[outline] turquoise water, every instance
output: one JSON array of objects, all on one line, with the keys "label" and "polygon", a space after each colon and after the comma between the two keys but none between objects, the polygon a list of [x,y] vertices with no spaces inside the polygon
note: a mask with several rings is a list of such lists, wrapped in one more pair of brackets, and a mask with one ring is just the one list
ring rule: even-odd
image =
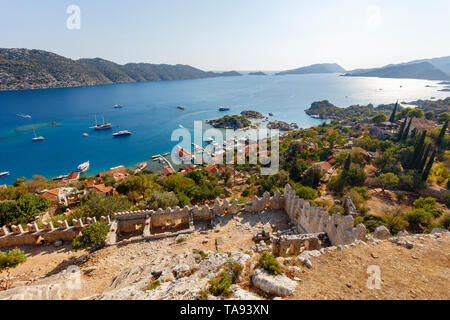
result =
[{"label": "turquoise water", "polygon": [[[0,184],[8,184],[23,176],[30,178],[37,173],[50,178],[75,171],[78,164],[90,160],[91,166],[90,173],[99,172],[120,165],[130,166],[147,159],[153,155],[171,151],[176,142],[170,142],[172,131],[181,125],[192,130],[194,120],[205,120],[229,114],[237,114],[246,108],[259,111],[266,115],[272,111],[274,119],[296,123],[301,127],[308,127],[322,122],[307,116],[304,112],[312,102],[325,99],[341,107],[353,104],[368,104],[393,103],[398,99],[402,101],[446,97],[446,92],[438,92],[438,87],[424,87],[428,85],[436,86],[436,81],[415,80],[341,77],[334,74],[323,75],[252,76],[176,81],[133,83],[75,88],[0,92],[0,171],[11,171],[11,176],[0,178]],[[95,114],[100,122],[103,115],[106,121],[113,124],[112,130],[94,131],[88,127],[93,125]],[[115,139],[111,134],[120,130],[130,130],[134,135]],[[32,142],[34,125],[37,134],[47,138],[42,142]],[[219,105],[232,108],[230,112],[218,112]],[[15,114],[30,114],[32,119],[21,118]],[[123,109],[113,109],[114,104],[124,105]],[[186,106],[184,111],[175,109],[179,105]],[[89,137],[82,136],[84,132],[89,133]],[[56,121],[56,125],[49,124]]]}]

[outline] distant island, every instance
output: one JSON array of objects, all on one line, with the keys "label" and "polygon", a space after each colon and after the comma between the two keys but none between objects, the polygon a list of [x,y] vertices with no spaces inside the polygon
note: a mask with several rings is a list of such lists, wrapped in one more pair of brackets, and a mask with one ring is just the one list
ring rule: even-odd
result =
[{"label": "distant island", "polygon": [[328,73],[343,73],[347,71],[339,65],[335,63],[324,63],[322,64],[314,64],[309,66],[303,67],[296,69],[284,71],[275,74],[278,75],[302,74],[307,74]]},{"label": "distant island", "polygon": [[136,82],[209,78],[217,77],[242,76],[239,72],[233,71],[219,73],[211,72],[206,72],[188,65],[151,64],[147,63],[131,63],[123,65],[99,58],[74,60],[49,52],[41,50],[19,49],[0,49],[0,90],[18,90],[86,86],[105,84]]},{"label": "distant island", "polygon": [[241,112],[241,116],[248,118],[250,118],[259,119],[264,118],[263,114],[259,112],[250,110],[246,110]]},{"label": "distant island", "polygon": [[251,126],[251,123],[246,117],[237,115],[228,116],[228,115],[218,119],[209,120],[205,121],[212,126],[216,128],[230,129],[234,129],[234,130],[246,128]]},{"label": "distant island", "polygon": [[362,69],[358,69],[347,72],[344,76],[374,77],[387,78],[404,78],[415,79],[438,80],[450,80],[450,57],[441,57],[443,58],[438,58],[418,60],[400,64],[392,64],[380,68]]},{"label": "distant island", "polygon": [[[350,106],[346,108],[340,108],[331,103],[327,100],[312,102],[310,109],[305,109],[305,113],[315,118],[322,119],[357,119],[371,117],[375,116],[379,113],[383,113],[387,114],[391,112],[396,104],[383,105],[379,105],[377,108],[370,104],[366,106],[356,105]],[[397,110],[399,111],[403,108],[399,105]]]},{"label": "distant island", "polygon": [[267,74],[263,72],[259,71],[260,72],[252,72],[248,73],[248,75],[259,76],[266,76]]}]

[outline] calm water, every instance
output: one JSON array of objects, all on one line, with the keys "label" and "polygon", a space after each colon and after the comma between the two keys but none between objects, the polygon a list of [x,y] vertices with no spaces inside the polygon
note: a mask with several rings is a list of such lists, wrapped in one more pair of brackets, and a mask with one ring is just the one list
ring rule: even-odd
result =
[{"label": "calm water", "polygon": [[[250,76],[178,81],[135,83],[77,88],[0,92],[0,171],[11,171],[11,176],[0,178],[0,184],[10,184],[16,179],[23,176],[30,178],[36,173],[50,178],[75,171],[78,164],[90,159],[91,165],[90,173],[99,172],[120,165],[131,166],[154,155],[170,151],[176,143],[170,141],[172,131],[180,125],[192,130],[194,120],[204,120],[230,114],[237,114],[246,109],[257,110],[266,115],[272,111],[274,119],[297,123],[301,127],[307,127],[322,122],[308,116],[303,112],[315,101],[326,99],[338,106],[343,107],[353,104],[368,104],[393,103],[398,99],[402,101],[446,97],[448,93],[437,91],[438,87],[424,87],[428,85],[436,86],[437,81],[342,77],[331,75]],[[95,114],[100,122],[103,115],[106,121],[113,123],[113,129],[95,133],[89,126],[93,125]],[[114,139],[110,134],[120,130],[129,130],[133,132],[132,136]],[[37,134],[47,138],[42,142],[32,142],[34,125]],[[231,107],[231,111],[225,113],[217,111],[219,106]],[[15,114],[30,114],[32,119],[21,118]],[[112,109],[114,104],[124,105],[123,109]],[[186,106],[185,111],[177,110],[178,105]],[[56,126],[46,126],[51,122],[57,122]],[[83,132],[89,133],[89,137],[82,137]]]}]

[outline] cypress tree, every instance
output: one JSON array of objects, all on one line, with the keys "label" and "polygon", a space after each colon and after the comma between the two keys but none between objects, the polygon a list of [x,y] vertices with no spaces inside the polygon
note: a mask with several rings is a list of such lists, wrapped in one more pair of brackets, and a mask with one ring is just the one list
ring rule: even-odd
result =
[{"label": "cypress tree", "polygon": [[423,171],[428,157],[431,150],[431,144],[426,144],[425,151],[423,155],[423,157],[420,163],[420,164],[415,168],[421,171]]},{"label": "cypress tree", "polygon": [[398,99],[395,105],[389,121],[392,123],[396,122],[395,121],[395,118],[398,106]]},{"label": "cypress tree", "polygon": [[409,121],[407,126],[403,134],[402,139],[402,140],[406,140],[407,139],[409,134],[410,128],[412,122],[412,118],[410,118],[410,121]]},{"label": "cypress tree", "polygon": [[344,172],[346,172],[350,170],[351,162],[351,154],[349,154],[344,164]]},{"label": "cypress tree", "polygon": [[400,127],[398,132],[397,139],[400,141],[402,139],[403,133],[406,123],[407,119],[405,119],[402,123]]},{"label": "cypress tree", "polygon": [[449,120],[447,120],[442,128],[439,136],[436,143],[437,143],[438,146],[440,146],[442,142],[443,137],[444,138],[449,122]]},{"label": "cypress tree", "polygon": [[422,174],[422,180],[426,182],[430,173],[432,166],[434,162],[434,160],[436,156],[436,149],[434,149],[432,154],[429,160],[425,169]]},{"label": "cypress tree", "polygon": [[414,139],[417,133],[417,128],[414,128],[411,134],[411,138]]},{"label": "cypress tree", "polygon": [[409,167],[412,168],[418,167],[418,165],[422,159],[423,151],[424,147],[424,143],[427,131],[425,130],[424,130],[419,138],[419,139],[415,145],[414,152],[412,157],[409,163],[410,163]]}]

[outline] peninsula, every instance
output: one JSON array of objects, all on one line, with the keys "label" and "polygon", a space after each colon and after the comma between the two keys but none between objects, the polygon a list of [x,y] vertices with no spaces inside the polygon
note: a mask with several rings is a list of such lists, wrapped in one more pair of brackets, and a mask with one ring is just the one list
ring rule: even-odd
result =
[{"label": "peninsula", "polygon": [[188,65],[177,64],[177,65],[141,63],[130,63],[123,65],[99,58],[73,60],[48,51],[24,49],[0,49],[0,90],[15,90],[38,89],[87,86],[106,84],[137,82],[192,79],[235,76],[241,76],[239,72],[233,71],[219,73],[213,72],[207,72]]}]

